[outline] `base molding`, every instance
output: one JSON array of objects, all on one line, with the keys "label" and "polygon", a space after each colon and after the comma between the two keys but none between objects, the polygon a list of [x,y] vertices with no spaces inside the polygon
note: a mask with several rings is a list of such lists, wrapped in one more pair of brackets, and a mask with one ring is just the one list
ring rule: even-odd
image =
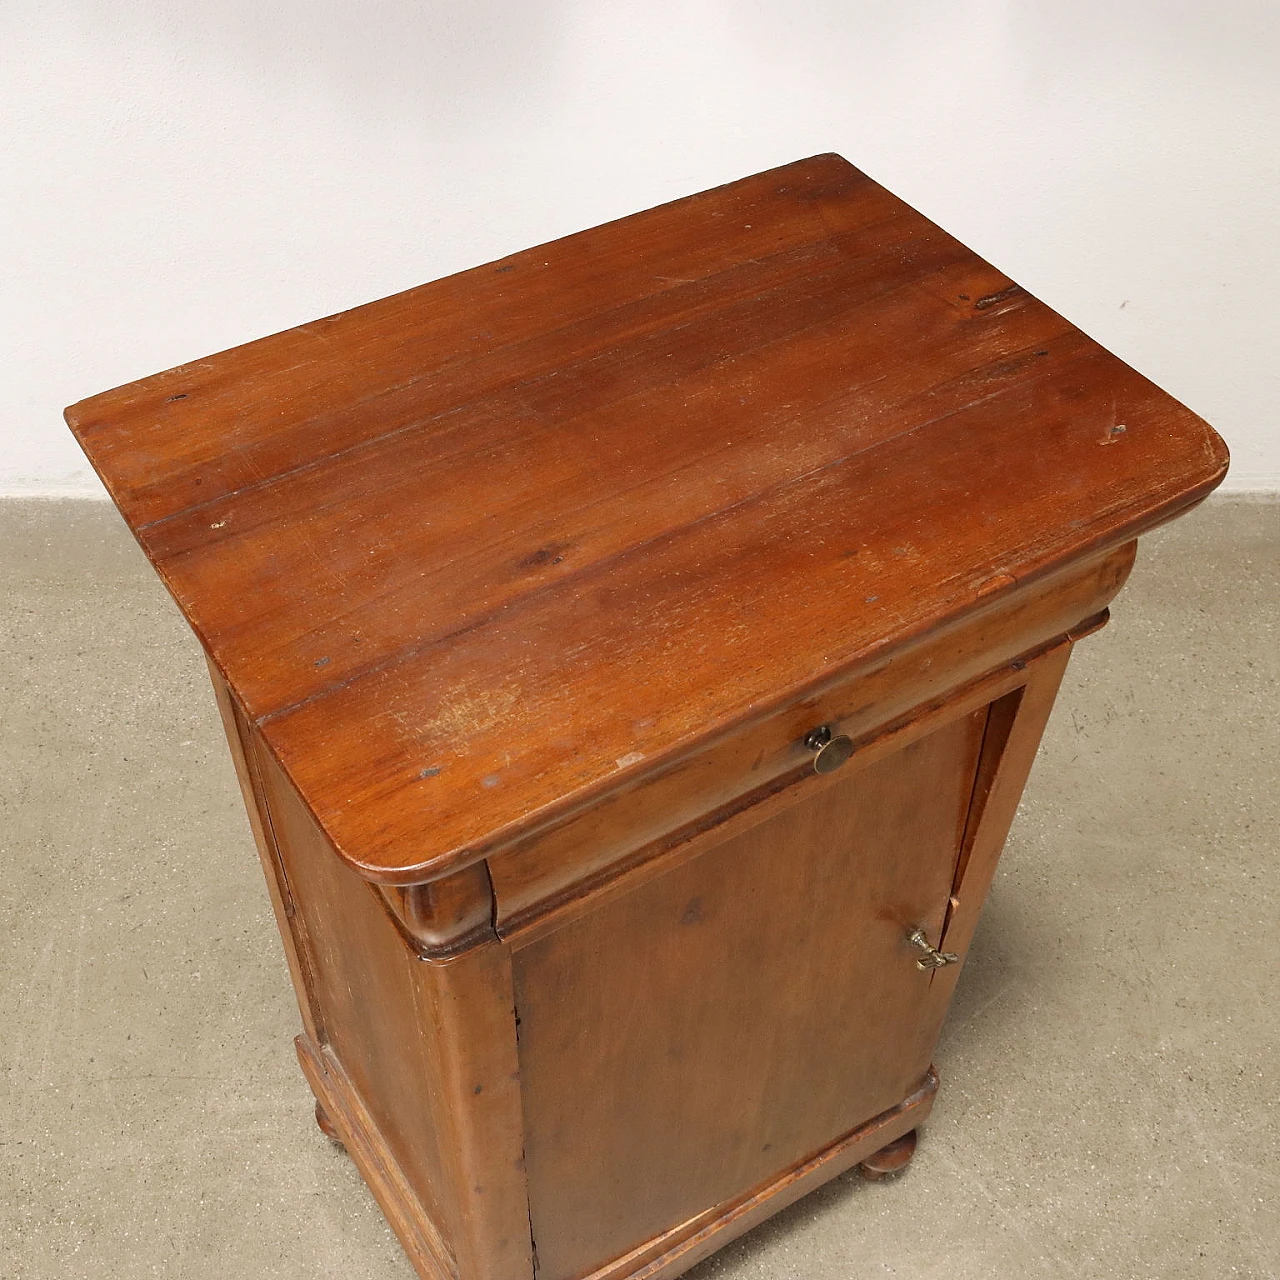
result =
[{"label": "base molding", "polygon": [[[670,1280],[818,1186],[861,1163],[916,1128],[930,1112],[939,1083],[936,1069],[931,1066],[918,1087],[904,1100],[743,1197],[717,1205],[592,1272],[583,1280]],[[458,1273],[450,1250],[421,1203],[337,1058],[328,1048],[318,1048],[307,1036],[298,1036],[295,1044],[302,1069],[339,1142],[347,1149],[422,1280],[458,1280]]]},{"label": "base molding", "polygon": [[344,1146],[385,1215],[421,1280],[459,1280],[453,1257],[435,1225],[429,1217],[336,1056],[326,1048],[317,1047],[306,1035],[296,1037],[295,1046],[303,1073],[334,1131],[333,1137]]},{"label": "base molding", "polygon": [[898,1105],[885,1111],[746,1196],[711,1209],[590,1274],[585,1280],[670,1280],[827,1181],[843,1173],[919,1125],[930,1113],[940,1080],[936,1070],[932,1065],[917,1088]]}]

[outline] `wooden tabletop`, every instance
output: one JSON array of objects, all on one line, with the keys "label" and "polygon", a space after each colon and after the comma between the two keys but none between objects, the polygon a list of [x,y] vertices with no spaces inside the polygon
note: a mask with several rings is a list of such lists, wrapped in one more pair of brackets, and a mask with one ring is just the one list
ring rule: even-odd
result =
[{"label": "wooden tabletop", "polygon": [[66,418],[130,525],[225,677],[345,859],[370,878],[407,884],[461,865],[624,780],[656,770],[705,741],[1039,573],[1129,539],[1202,499],[1225,475],[1227,451],[1208,425],[841,158],[826,154],[746,179],[140,381],[72,406]]}]

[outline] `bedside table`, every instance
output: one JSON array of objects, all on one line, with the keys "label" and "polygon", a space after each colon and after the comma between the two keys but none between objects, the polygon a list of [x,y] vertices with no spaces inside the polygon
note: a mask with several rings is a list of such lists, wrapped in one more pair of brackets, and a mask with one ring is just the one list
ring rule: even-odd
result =
[{"label": "bedside table", "polygon": [[1072,645],[1105,621],[1142,533],[1194,506],[1224,477],[1227,452],[1210,427],[840,157],[819,156],[633,216],[103,394],[67,410],[72,429],[205,648],[300,1003],[299,1055],[323,1128],[349,1150],[423,1280],[654,1280],[675,1275],[814,1186],[856,1164],[875,1177],[905,1166],[938,1084],[931,1053]]}]

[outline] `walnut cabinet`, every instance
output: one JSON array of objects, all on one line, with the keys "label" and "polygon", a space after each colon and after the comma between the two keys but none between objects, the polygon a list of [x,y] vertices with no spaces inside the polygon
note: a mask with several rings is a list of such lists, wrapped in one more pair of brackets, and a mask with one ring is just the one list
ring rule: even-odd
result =
[{"label": "walnut cabinet", "polygon": [[105,392],[68,410],[68,421],[204,647],[299,1000],[298,1054],[325,1130],[349,1151],[423,1280],[652,1280],[675,1275],[804,1192],[856,1164],[872,1177],[903,1167],[938,1087],[935,1041],[1073,644],[1104,623],[1143,533],[1200,502],[1225,474],[1226,452],[1209,426],[840,157],[819,155]]}]

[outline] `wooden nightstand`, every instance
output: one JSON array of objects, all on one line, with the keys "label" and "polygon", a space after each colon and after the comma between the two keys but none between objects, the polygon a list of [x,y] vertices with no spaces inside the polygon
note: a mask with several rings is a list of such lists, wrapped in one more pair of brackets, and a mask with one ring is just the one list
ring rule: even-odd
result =
[{"label": "wooden nightstand", "polygon": [[348,1147],[421,1275],[432,1280],[618,1280],[672,1276],[814,1186],[859,1162],[872,1176],[905,1165],[937,1087],[932,1048],[1073,641],[1100,625],[1133,560],[1136,536],[1196,504],[1223,478],[1227,452],[1202,421],[838,156],[821,156],[750,178],[105,393],[68,410],[68,421],[206,649],[296,986],[304,1030],[296,1043],[324,1128]]}]

